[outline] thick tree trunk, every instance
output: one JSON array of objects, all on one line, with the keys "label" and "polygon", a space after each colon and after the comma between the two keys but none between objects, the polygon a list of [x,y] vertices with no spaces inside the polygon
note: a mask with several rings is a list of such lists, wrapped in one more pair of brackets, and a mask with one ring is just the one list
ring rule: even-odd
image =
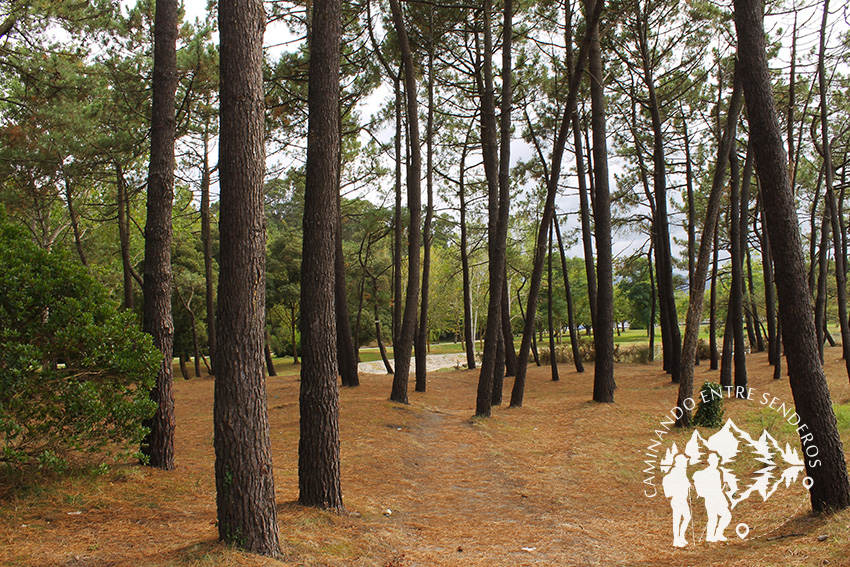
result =
[{"label": "thick tree trunk", "polygon": [[210,197],[211,174],[209,163],[209,133],[205,127],[203,141],[203,167],[201,183],[201,202],[200,206],[201,224],[201,235],[204,260],[206,315],[209,354],[210,362],[210,374],[215,374],[216,350],[215,302],[215,295],[213,271],[212,239],[211,232]]},{"label": "thick tree trunk", "polygon": [[[594,211],[597,269],[597,316],[594,327],[595,354],[593,400],[597,402],[610,403],[614,401],[613,395],[615,387],[613,361],[613,271],[610,198],[607,149],[606,117],[603,82],[604,78],[602,63],[598,21],[592,26],[591,45],[588,61],[592,114],[595,197],[595,207]],[[605,0],[584,0],[587,15],[594,11],[596,4],[602,4]]]},{"label": "thick tree trunk", "polygon": [[[499,338],[502,333],[501,310],[502,305],[503,279],[505,275],[505,244],[500,235],[507,232],[507,226],[502,230],[500,209],[502,200],[499,178],[500,174],[492,64],[493,42],[491,24],[492,0],[483,0],[484,45],[481,59],[483,64],[476,69],[477,81],[481,105],[481,132],[482,154],[488,190],[488,256],[489,262],[488,311],[481,370],[479,376],[476,409],[476,415],[487,417],[491,415],[493,388],[498,368],[505,363],[497,358]],[[511,8],[511,0],[507,1],[506,9]],[[510,30],[508,26],[508,39],[510,41]]]},{"label": "thick tree trunk", "polygon": [[776,282],[792,391],[801,425],[798,429],[804,453],[817,447],[817,461],[806,459],[807,472],[814,482],[809,492],[813,510],[818,513],[838,510],[850,506],[850,488],[842,446],[823,369],[819,362],[811,304],[809,296],[795,201],[789,181],[787,166],[766,56],[762,6],[757,0],[734,0],[740,62],[757,170],[761,183],[771,245],[774,253]]},{"label": "thick tree trunk", "polygon": [[407,96],[408,133],[410,157],[407,170],[408,207],[410,216],[408,236],[408,276],[404,310],[398,342],[394,347],[395,370],[391,396],[391,400],[402,403],[408,403],[408,391],[411,350],[416,329],[417,311],[419,294],[421,193],[421,158],[418,111],[417,90],[413,57],[404,23],[404,18],[398,0],[390,0],[393,21],[398,39],[404,73],[405,92]]},{"label": "thick tree trunk", "polygon": [[265,259],[266,249],[264,203],[264,95],[262,77],[263,40],[265,15],[262,3],[256,0],[223,0],[219,5],[221,79],[220,84],[220,269],[217,314],[217,352],[214,403],[214,444],[219,538],[255,553],[274,555],[280,554],[269,426],[263,366],[265,315]]},{"label": "thick tree trunk", "polygon": [[339,99],[341,6],[340,0],[316,0],[313,4],[312,34],[310,41],[310,67],[308,95],[308,131],[301,281],[301,320],[302,354],[300,402],[299,481],[299,504],[340,511],[344,508],[340,483],[339,396],[337,384],[337,325],[341,322],[339,308],[341,251],[339,197],[339,154],[340,148]]},{"label": "thick tree trunk", "polygon": [[163,356],[151,398],[157,405],[156,414],[144,423],[150,430],[141,448],[151,466],[167,470],[174,469],[174,432],[175,426],[173,384],[173,351],[174,329],[171,300],[173,278],[171,264],[172,222],[175,158],[174,152],[176,125],[175,120],[175,103],[177,83],[177,67],[176,44],[180,16],[178,3],[174,0],[160,0],[156,4],[151,119],[151,147],[147,197],[147,219],[145,231],[145,249],[143,330],[151,335],[154,343]]}]

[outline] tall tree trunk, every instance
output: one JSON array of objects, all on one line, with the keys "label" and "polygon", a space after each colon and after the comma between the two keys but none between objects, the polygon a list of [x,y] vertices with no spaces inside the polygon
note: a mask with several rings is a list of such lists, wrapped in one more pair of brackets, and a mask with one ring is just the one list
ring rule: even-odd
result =
[{"label": "tall tree trunk", "polygon": [[567,305],[570,340],[576,372],[580,373],[584,372],[584,370],[577,334],[574,311],[574,304],[571,290],[567,263],[564,246],[557,218],[555,218],[554,224],[560,255]]},{"label": "tall tree trunk", "polygon": [[[613,361],[613,271],[610,199],[607,148],[606,117],[603,82],[604,78],[602,63],[598,21],[592,26],[591,44],[589,56],[589,71],[592,117],[595,195],[595,234],[597,258],[597,317],[594,330],[595,364],[593,400],[597,402],[610,403],[614,401],[613,395],[615,387]],[[602,4],[605,0],[584,0],[587,14],[593,13],[596,4]]]},{"label": "tall tree trunk", "polygon": [[[642,28],[642,33],[638,34],[641,47],[644,77],[649,97],[649,108],[653,134],[653,180],[655,195],[655,218],[653,223],[656,240],[656,263],[658,267],[657,277],[662,309],[662,319],[666,324],[666,336],[663,344],[664,358],[668,363],[667,370],[671,375],[671,380],[675,383],[679,382],[681,370],[681,339],[675,301],[672,265],[672,257],[667,208],[667,195],[666,162],[664,152],[665,145],[660,105],[658,101],[652,72],[648,40],[646,36],[646,28]],[[597,198],[597,213],[599,209],[599,202]]]},{"label": "tall tree trunk", "polygon": [[256,553],[275,556],[280,553],[269,426],[263,366],[263,351],[265,320],[265,258],[264,171],[265,167],[264,126],[265,109],[262,70],[265,12],[259,0],[224,0],[219,3],[220,69],[220,268],[217,313],[217,353],[214,398],[214,433],[217,516],[220,539]]},{"label": "tall tree trunk", "polygon": [[749,214],[750,188],[754,165],[751,145],[748,141],[745,163],[741,183],[741,202],[740,235],[742,262],[742,270],[746,268],[746,278],[742,280],[746,288],[744,298],[744,311],[746,316],[747,328],[751,351],[761,352],[764,350],[757,305],[755,301],[755,296],[752,272],[752,265],[749,247]]},{"label": "tall tree trunk", "polygon": [[[493,44],[491,19],[492,15],[492,0],[483,0],[484,45],[481,60],[483,64],[476,69],[478,89],[481,102],[481,132],[482,154],[488,189],[488,256],[489,262],[488,311],[481,370],[479,376],[476,409],[476,416],[490,417],[493,394],[493,385],[496,380],[497,369],[505,363],[497,358],[499,337],[502,333],[501,316],[503,281],[505,274],[505,245],[501,237],[501,197],[499,155],[495,109],[495,98],[492,63]],[[507,0],[506,11],[511,8],[511,0]],[[510,41],[509,25],[506,29]],[[507,50],[509,58],[510,42]]]},{"label": "tall tree trunk", "polygon": [[820,245],[818,255],[818,263],[817,290],[814,307],[814,320],[820,360],[822,364],[824,359],[825,324],[827,293],[828,249],[828,241],[829,227],[827,214],[825,211],[822,220]]},{"label": "tall tree trunk", "polygon": [[774,254],[776,279],[791,387],[801,425],[798,429],[804,453],[808,447],[818,447],[818,461],[806,459],[807,474],[813,479],[810,495],[813,511],[817,513],[838,510],[850,506],[850,488],[842,446],[823,369],[819,362],[810,297],[808,291],[796,206],[788,175],[779,123],[766,56],[762,5],[756,0],[734,0],[736,26],[739,45],[739,55],[757,171],[760,178],[771,244]]},{"label": "tall tree trunk", "polygon": [[[745,345],[744,341],[743,310],[743,302],[744,298],[741,239],[740,229],[741,225],[740,174],[737,150],[734,142],[729,155],[730,169],[730,213],[731,243],[730,247],[731,261],[731,279],[730,300],[731,320],[734,344],[734,384],[736,388],[736,393],[746,392],[748,382],[747,377]],[[739,397],[747,395],[742,393]]]},{"label": "tall tree trunk", "polygon": [[[688,261],[689,287],[694,285],[693,282],[696,263],[696,242],[695,237],[696,221],[695,200],[693,186],[694,175],[692,167],[692,160],[690,150],[690,141],[689,132],[687,126],[687,119],[682,112],[682,120],[685,156],[686,180],[687,222],[688,243],[687,247]],[[696,363],[699,364],[699,358],[697,357]]]},{"label": "tall tree trunk", "polygon": [[731,297],[727,304],[727,312],[724,325],[723,343],[721,355],[719,380],[722,387],[729,387],[733,385],[733,357],[734,335],[732,319]]},{"label": "tall tree trunk", "polygon": [[509,284],[506,272],[504,279],[502,298],[502,332],[505,351],[505,376],[515,376],[518,362],[514,342],[511,320],[510,307]]},{"label": "tall tree trunk", "polygon": [[428,104],[426,128],[426,209],[423,230],[423,254],[422,269],[421,302],[415,348],[415,391],[420,392],[426,391],[427,381],[427,360],[429,337],[429,321],[428,316],[430,283],[432,223],[434,208],[433,190],[434,156],[433,140],[434,136],[434,67],[433,4],[429,9],[428,67]]},{"label": "tall tree trunk", "polygon": [[147,198],[147,220],[145,230],[145,249],[143,330],[152,336],[154,343],[163,356],[151,397],[157,405],[156,413],[144,423],[150,430],[141,448],[151,466],[167,470],[174,469],[174,432],[175,426],[173,384],[173,351],[174,329],[171,300],[173,275],[171,266],[172,218],[175,160],[174,150],[176,133],[175,104],[177,81],[177,66],[176,43],[180,17],[178,3],[174,0],[160,0],[156,3],[151,118],[151,146]]},{"label": "tall tree trunk", "polygon": [[405,91],[407,98],[408,144],[410,155],[407,172],[408,205],[410,218],[408,236],[408,278],[406,290],[405,303],[398,343],[394,347],[395,370],[391,396],[391,400],[402,403],[407,403],[411,350],[416,329],[417,311],[419,294],[421,193],[421,158],[417,94],[417,90],[413,57],[404,23],[404,18],[398,0],[390,0],[391,11],[398,40],[404,72]]},{"label": "tall tree trunk", "polygon": [[[719,226],[718,222],[722,192],[724,187],[727,161],[734,155],[735,133],[742,102],[742,89],[740,75],[736,67],[733,88],[724,130],[719,146],[700,244],[700,248],[694,275],[691,283],[688,308],[686,318],[686,329],[682,352],[681,373],[677,404],[682,411],[682,417],[677,420],[677,425],[686,426],[690,425],[690,414],[684,402],[693,395],[694,362],[697,356],[699,326],[702,315],[705,282],[711,250],[714,249],[714,272],[712,282],[712,311],[711,336],[715,341],[717,257]],[[727,315],[726,329],[724,339],[724,358],[728,357],[730,350],[726,343],[725,336],[729,334],[729,316]],[[721,385],[731,385],[731,372],[726,379],[721,369]],[[711,352],[715,357],[712,361],[716,369],[716,344]]]},{"label": "tall tree trunk", "polygon": [[[533,337],[534,325],[546,247],[547,228],[555,213],[555,201],[560,177],[563,154],[571,118],[576,111],[576,104],[579,85],[591,46],[594,30],[598,31],[599,18],[604,4],[599,0],[587,12],[587,29],[577,57],[570,84],[564,112],[552,152],[552,164],[547,185],[546,199],[537,234],[533,266],[521,345],[518,357],[518,365],[511,396],[511,407],[522,407],[529,352]],[[612,331],[609,326],[609,332],[613,341]]]},{"label": "tall tree trunk", "polygon": [[394,230],[393,243],[393,292],[391,333],[394,350],[398,347],[401,328],[403,306],[402,283],[402,270],[403,240],[404,230],[402,224],[403,217],[402,202],[402,144],[403,122],[402,118],[403,110],[403,94],[401,82],[401,71],[395,77],[394,85],[395,99],[395,135],[394,139],[395,151],[395,202],[393,226]]},{"label": "tall tree trunk", "polygon": [[210,364],[210,374],[215,374],[216,350],[215,303],[215,292],[214,287],[210,205],[210,195],[211,173],[209,163],[209,129],[205,127],[203,138],[203,163],[202,168],[200,213],[201,217],[201,233],[204,262],[205,286],[205,295],[207,314],[206,318]]},{"label": "tall tree trunk", "polygon": [[553,226],[557,221],[557,217],[553,217],[553,221],[549,228],[548,264],[547,287],[547,318],[549,341],[551,375],[552,381],[559,381],[557,354],[553,320],[553,265],[552,261],[553,249],[553,234],[554,230]]},{"label": "tall tree trunk", "polygon": [[824,0],[823,14],[820,35],[820,45],[818,61],[818,84],[820,95],[821,151],[823,156],[826,199],[832,227],[833,243],[835,261],[836,295],[842,342],[842,352],[849,380],[850,378],[850,321],[848,321],[847,304],[845,255],[842,240],[843,233],[834,188],[834,174],[831,143],[829,139],[827,100],[827,91],[825,71],[826,43],[826,30],[829,8],[829,0]]},{"label": "tall tree trunk", "polygon": [[340,511],[344,508],[340,480],[339,395],[336,376],[337,326],[340,322],[339,303],[340,223],[339,198],[339,153],[340,149],[339,102],[341,0],[314,0],[310,50],[308,100],[308,131],[301,281],[301,320],[302,354],[300,399],[299,484],[299,504]]},{"label": "tall tree trunk", "polygon": [[296,310],[294,304],[291,309],[291,341],[292,345],[293,365],[299,365],[297,342],[296,341],[296,329],[297,331],[296,322]]}]

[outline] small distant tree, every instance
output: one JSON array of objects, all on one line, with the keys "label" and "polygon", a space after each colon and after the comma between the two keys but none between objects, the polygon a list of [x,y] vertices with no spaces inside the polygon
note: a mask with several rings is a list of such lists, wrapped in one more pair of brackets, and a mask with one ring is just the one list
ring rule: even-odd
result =
[{"label": "small distant tree", "polygon": [[36,246],[22,230],[6,221],[0,209],[0,462],[19,466],[33,464],[58,464],[85,453],[88,462],[108,454],[107,448],[117,447],[131,451],[138,446],[148,431],[141,422],[153,414],[157,406],[150,398],[161,356],[149,336],[142,332],[132,312],[121,310],[110,300],[104,287],[92,278],[86,269],[61,253],[47,251]]}]

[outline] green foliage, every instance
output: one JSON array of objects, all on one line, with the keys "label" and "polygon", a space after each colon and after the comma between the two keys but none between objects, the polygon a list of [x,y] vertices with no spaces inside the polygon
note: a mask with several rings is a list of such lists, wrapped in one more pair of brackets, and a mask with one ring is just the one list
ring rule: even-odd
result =
[{"label": "green foliage", "polygon": [[140,421],[152,414],[156,407],[149,397],[161,357],[148,335],[141,332],[132,313],[118,311],[103,287],[94,280],[85,269],[57,253],[50,253],[35,246],[22,231],[7,222],[0,208],[0,461],[18,465],[34,464],[55,469],[76,453],[98,453],[114,448],[137,447],[146,432]]},{"label": "green foliage", "polygon": [[694,425],[712,428],[717,428],[723,426],[723,416],[724,412],[722,387],[718,383],[707,382],[702,385],[700,393],[699,405],[693,419]]}]

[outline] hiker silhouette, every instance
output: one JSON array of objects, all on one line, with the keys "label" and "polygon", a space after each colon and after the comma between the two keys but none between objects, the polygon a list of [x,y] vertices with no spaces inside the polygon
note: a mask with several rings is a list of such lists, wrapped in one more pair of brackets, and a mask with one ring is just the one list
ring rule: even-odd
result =
[{"label": "hiker silhouette", "polygon": [[708,457],[708,464],[705,468],[694,473],[692,477],[695,490],[698,496],[703,498],[708,518],[706,530],[706,541],[711,542],[725,541],[728,539],[722,534],[731,521],[731,513],[729,507],[729,502],[723,490],[723,481],[722,472],[718,467],[719,461],[718,454],[711,452]]},{"label": "hiker silhouette", "polygon": [[674,537],[673,546],[678,547],[685,547],[688,543],[685,537],[687,527],[691,519],[691,513],[688,499],[691,483],[687,474],[688,457],[682,453],[675,457],[673,466],[661,481],[665,496],[671,500],[670,504],[672,508],[673,518],[673,531]]}]

